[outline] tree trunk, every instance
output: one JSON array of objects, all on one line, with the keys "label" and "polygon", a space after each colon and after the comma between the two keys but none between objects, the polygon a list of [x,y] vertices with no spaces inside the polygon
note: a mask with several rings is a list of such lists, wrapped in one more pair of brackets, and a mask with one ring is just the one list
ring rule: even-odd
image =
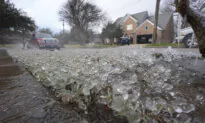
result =
[{"label": "tree trunk", "polygon": [[83,45],[84,46],[88,40],[88,36],[87,32],[84,28],[80,27],[77,27],[78,33],[78,37],[79,35],[78,39],[80,40],[82,46]]},{"label": "tree trunk", "polygon": [[157,38],[157,34],[158,20],[159,10],[160,4],[160,0],[157,0],[156,3],[155,16],[154,28],[153,35],[153,43],[156,44]]},{"label": "tree trunk", "polygon": [[190,23],[186,22],[188,21],[183,19],[182,22],[181,29],[183,29],[191,26],[188,24]]},{"label": "tree trunk", "polygon": [[189,23],[192,27],[196,35],[198,41],[199,49],[199,50],[202,55],[202,57],[205,57],[205,17],[202,13],[198,12],[190,7],[189,4],[189,0],[177,0],[175,1],[177,10],[182,16],[182,17],[186,18]]}]

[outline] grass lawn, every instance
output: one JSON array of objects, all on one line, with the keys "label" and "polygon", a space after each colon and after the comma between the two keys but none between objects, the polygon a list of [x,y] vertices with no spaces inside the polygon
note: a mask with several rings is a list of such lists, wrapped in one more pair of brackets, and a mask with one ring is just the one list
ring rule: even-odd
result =
[{"label": "grass lawn", "polygon": [[22,44],[0,44],[0,48],[10,48],[23,47]]},{"label": "grass lawn", "polygon": [[[170,43],[166,44],[148,44],[144,47],[168,47],[169,46],[174,47],[178,47],[178,43]],[[181,43],[180,42],[179,47],[184,47],[184,45],[185,44]]]},{"label": "grass lawn", "polygon": [[0,44],[0,48],[9,48],[13,46],[12,44]]},{"label": "grass lawn", "polygon": [[0,45],[0,49],[1,48],[5,47],[5,45]]}]

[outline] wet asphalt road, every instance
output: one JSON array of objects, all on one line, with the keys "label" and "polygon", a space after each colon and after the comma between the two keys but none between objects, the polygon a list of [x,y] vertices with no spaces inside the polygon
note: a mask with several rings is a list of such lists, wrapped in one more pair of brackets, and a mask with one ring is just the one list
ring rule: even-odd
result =
[{"label": "wet asphalt road", "polygon": [[47,89],[46,89],[32,77],[29,73],[22,69],[19,65],[15,63],[11,57],[7,54],[5,50],[0,50],[0,123],[80,123],[85,122],[71,106],[66,106],[55,100],[48,91]]}]

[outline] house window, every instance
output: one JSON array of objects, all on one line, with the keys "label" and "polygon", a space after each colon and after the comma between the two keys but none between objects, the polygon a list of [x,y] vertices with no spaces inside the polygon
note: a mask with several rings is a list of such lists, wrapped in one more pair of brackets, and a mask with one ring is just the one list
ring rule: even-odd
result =
[{"label": "house window", "polygon": [[148,26],[145,26],[145,30],[147,31],[148,30]]},{"label": "house window", "polygon": [[127,31],[133,30],[133,25],[131,24],[129,25],[127,25]]}]

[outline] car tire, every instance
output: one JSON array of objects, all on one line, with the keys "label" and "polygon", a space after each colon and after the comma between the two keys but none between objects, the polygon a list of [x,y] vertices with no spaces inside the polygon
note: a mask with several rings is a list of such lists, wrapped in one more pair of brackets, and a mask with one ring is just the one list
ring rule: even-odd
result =
[{"label": "car tire", "polygon": [[37,45],[36,48],[41,50],[43,48],[39,46],[41,45]]},{"label": "car tire", "polygon": [[182,42],[183,42],[185,47],[188,48],[193,48],[198,46],[192,43],[192,37],[193,33],[191,33],[187,35],[183,38]]}]

